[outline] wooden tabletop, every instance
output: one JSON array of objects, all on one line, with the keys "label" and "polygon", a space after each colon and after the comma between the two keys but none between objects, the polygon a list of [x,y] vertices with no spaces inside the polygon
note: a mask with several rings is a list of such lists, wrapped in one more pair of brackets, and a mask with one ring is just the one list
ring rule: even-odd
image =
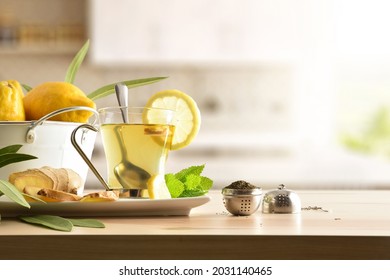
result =
[{"label": "wooden tabletop", "polygon": [[228,213],[224,207],[220,190],[210,192],[211,201],[192,210],[189,216],[117,217],[96,217],[105,223],[105,229],[75,228],[70,232],[61,232],[23,223],[14,218],[3,218],[0,225],[0,259],[390,259],[390,191],[378,190],[371,191],[355,190],[336,191],[330,190],[296,191],[300,198],[304,209],[298,214],[263,214],[260,210],[250,216],[234,216]]}]

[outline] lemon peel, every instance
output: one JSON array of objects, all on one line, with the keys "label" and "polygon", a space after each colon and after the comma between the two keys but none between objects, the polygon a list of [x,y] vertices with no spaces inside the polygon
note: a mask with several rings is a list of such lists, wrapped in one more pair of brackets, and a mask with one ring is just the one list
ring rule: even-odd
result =
[{"label": "lemon peel", "polygon": [[[201,121],[200,111],[196,103],[193,98],[181,91],[176,89],[170,89],[157,92],[147,100],[146,107],[152,107],[173,110],[175,113],[173,123],[175,126],[175,131],[172,143],[171,150],[177,150],[185,147],[191,143],[199,132]],[[146,118],[149,123],[153,123],[153,115],[147,115]]]}]

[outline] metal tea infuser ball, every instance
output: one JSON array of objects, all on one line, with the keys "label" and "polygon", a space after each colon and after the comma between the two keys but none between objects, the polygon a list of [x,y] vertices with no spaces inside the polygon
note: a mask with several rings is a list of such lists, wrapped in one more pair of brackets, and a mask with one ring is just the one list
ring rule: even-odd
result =
[{"label": "metal tea infuser ball", "polygon": [[234,215],[243,216],[248,216],[256,212],[260,206],[261,202],[262,192],[262,188],[254,186],[244,181],[237,181],[222,189],[223,201],[224,205],[227,211]]},{"label": "metal tea infuser ball", "polygon": [[300,213],[301,209],[301,202],[299,196],[294,192],[285,188],[286,187],[282,184],[276,189],[278,190],[273,190],[266,193],[263,198],[262,205],[262,212],[265,213],[285,214],[290,213],[294,214],[296,213]]}]

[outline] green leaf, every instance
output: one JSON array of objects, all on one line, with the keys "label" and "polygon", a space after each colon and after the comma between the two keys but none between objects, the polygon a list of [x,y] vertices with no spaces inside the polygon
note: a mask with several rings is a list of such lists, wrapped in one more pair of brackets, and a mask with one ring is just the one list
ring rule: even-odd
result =
[{"label": "green leaf", "polygon": [[206,194],[213,184],[213,181],[209,178],[204,176],[200,176],[204,169],[205,165],[200,165],[198,166],[192,166],[184,169],[180,171],[175,174],[170,173],[165,175],[166,184],[171,194],[172,198],[183,197],[191,197],[200,196]]},{"label": "green leaf", "polygon": [[192,166],[182,170],[179,172],[175,174],[175,177],[181,181],[184,182],[186,177],[191,174],[199,176],[203,171],[205,165],[201,165],[199,166]]},{"label": "green leaf", "polygon": [[97,228],[105,228],[105,226],[101,221],[93,219],[68,219],[73,225],[74,226],[80,227]]},{"label": "green leaf", "polygon": [[3,180],[0,180],[0,192],[2,193],[10,199],[15,202],[27,208],[30,208],[30,206],[21,193],[16,187],[7,181]]},{"label": "green leaf", "polygon": [[18,145],[13,145],[7,146],[3,148],[0,149],[0,155],[10,153],[15,153],[19,151],[19,149],[23,146],[16,144]]},{"label": "green leaf", "polygon": [[12,153],[8,153],[4,154],[1,154],[0,157],[0,168],[13,163],[30,160],[35,159],[37,159],[37,157],[30,155],[26,154]]},{"label": "green leaf", "polygon": [[87,41],[83,46],[78,52],[73,59],[67,70],[67,72],[65,78],[65,82],[71,83],[73,84],[76,74],[86,55],[88,51],[89,47],[89,40],[87,40]]},{"label": "green leaf", "polygon": [[22,86],[26,92],[28,92],[32,90],[32,87],[25,84],[22,84]]},{"label": "green leaf", "polygon": [[186,176],[185,181],[186,189],[189,190],[195,190],[199,185],[201,181],[200,175],[190,174]]},{"label": "green leaf", "polygon": [[201,189],[196,189],[198,190],[186,190],[182,193],[180,197],[193,197],[205,195],[208,192]]},{"label": "green leaf", "polygon": [[184,183],[177,179],[174,174],[168,173],[170,174],[166,174],[165,177],[166,184],[170,193],[172,198],[176,198],[179,197],[184,190],[185,188]]},{"label": "green leaf", "polygon": [[199,184],[204,191],[208,191],[213,185],[213,180],[212,180],[209,178],[204,176],[200,176],[201,179],[200,184]]},{"label": "green leaf", "polygon": [[18,217],[23,221],[31,224],[35,224],[44,226],[56,230],[69,232],[72,230],[73,226],[71,222],[67,219],[58,216],[48,215],[36,215],[34,216],[24,216]]},{"label": "green leaf", "polygon": [[[132,80],[122,81],[121,83],[125,84],[128,88],[132,88],[146,85],[154,83],[167,78],[168,77],[150,77],[152,78],[147,78]],[[109,95],[115,92],[115,85],[118,83],[114,83],[102,87],[98,89],[87,95],[87,97],[91,99],[91,100],[95,100]]]}]

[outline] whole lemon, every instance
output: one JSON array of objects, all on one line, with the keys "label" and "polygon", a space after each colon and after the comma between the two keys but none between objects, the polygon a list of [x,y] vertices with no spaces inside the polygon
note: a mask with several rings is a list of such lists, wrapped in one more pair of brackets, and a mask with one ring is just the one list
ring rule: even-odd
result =
[{"label": "whole lemon", "polygon": [[25,115],[23,103],[23,92],[21,86],[19,82],[15,80],[9,80],[5,81],[0,81],[0,121],[25,121]]},{"label": "whole lemon", "polygon": [[[95,109],[96,105],[92,100],[87,97],[83,91],[71,83],[63,82],[44,82],[31,90],[26,94],[23,100],[26,117],[26,120],[36,120],[56,110],[68,107],[79,106],[86,106]],[[93,113],[89,111],[81,110],[63,113],[55,116],[49,120],[73,122],[78,122],[82,123],[87,122]]]}]

